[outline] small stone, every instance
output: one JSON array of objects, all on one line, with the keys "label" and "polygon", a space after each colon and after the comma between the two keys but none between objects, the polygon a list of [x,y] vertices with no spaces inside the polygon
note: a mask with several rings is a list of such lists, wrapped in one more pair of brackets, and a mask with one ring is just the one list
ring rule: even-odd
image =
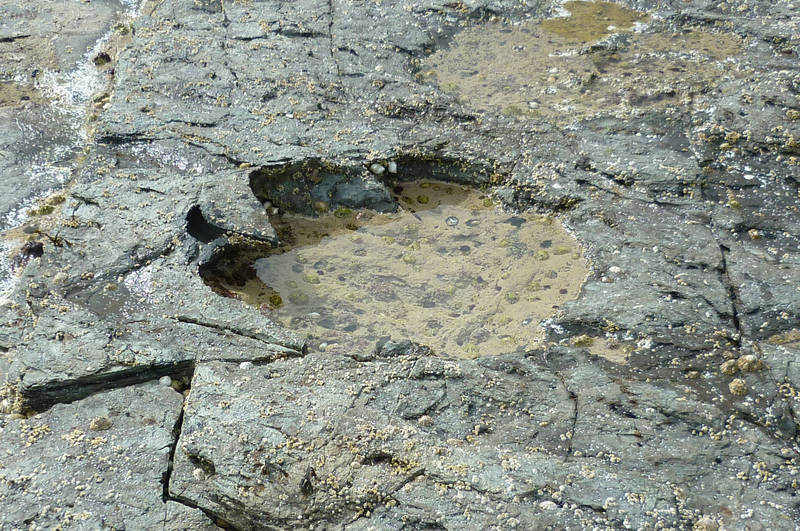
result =
[{"label": "small stone", "polygon": [[540,509],[541,509],[545,511],[549,511],[557,509],[558,505],[554,502],[549,500],[547,500],[540,503],[539,504]]},{"label": "small stone", "polygon": [[432,426],[433,424],[433,418],[428,415],[421,415],[423,416],[419,417],[418,422],[421,426],[428,427]]},{"label": "small stone", "polygon": [[705,516],[694,523],[693,527],[693,531],[718,531],[718,525],[716,521],[709,517]]},{"label": "small stone", "polygon": [[239,364],[239,368],[243,370],[248,370],[252,368],[253,367],[253,363],[249,361],[244,361]]},{"label": "small stone", "polygon": [[755,372],[761,370],[763,367],[763,362],[754,355],[749,354],[740,357],[736,362],[737,368],[743,372]]},{"label": "small stone", "polygon": [[369,168],[372,173],[378,176],[382,175],[385,171],[386,170],[384,166],[378,163],[372,163]]},{"label": "small stone", "polygon": [[160,378],[158,382],[159,382],[159,384],[165,387],[167,387],[171,386],[172,382],[172,380],[170,376],[165,375]]},{"label": "small stone", "polygon": [[311,284],[318,284],[321,282],[319,278],[316,274],[309,273],[305,273],[303,276],[304,281]]},{"label": "small stone", "polygon": [[687,372],[686,377],[689,379],[698,379],[700,376],[700,372],[695,370],[692,370]]},{"label": "small stone", "polygon": [[196,481],[202,481],[206,479],[206,473],[202,470],[203,469],[198,467],[193,470],[192,475]]},{"label": "small stone", "polygon": [[459,222],[459,219],[455,216],[448,216],[445,221],[446,225],[453,227],[457,226]]},{"label": "small stone", "polygon": [[398,173],[397,172],[397,163],[393,161],[390,161],[387,166],[388,172],[394,174]]},{"label": "small stone", "polygon": [[105,416],[101,416],[93,419],[90,423],[90,429],[94,431],[104,431],[110,429],[112,425],[112,420]]},{"label": "small stone", "polygon": [[742,396],[746,395],[748,391],[746,382],[740,378],[736,378],[729,383],[729,389],[731,393],[736,396]]}]

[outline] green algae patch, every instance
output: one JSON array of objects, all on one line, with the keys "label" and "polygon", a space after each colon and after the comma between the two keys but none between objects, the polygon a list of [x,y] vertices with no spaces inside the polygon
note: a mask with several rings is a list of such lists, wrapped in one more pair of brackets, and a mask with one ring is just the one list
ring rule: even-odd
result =
[{"label": "green algae patch", "polygon": [[[563,5],[570,12],[570,16],[529,22],[515,25],[492,22],[466,29],[456,35],[450,47],[440,50],[428,57],[423,65],[423,76],[434,74],[442,89],[455,93],[463,103],[479,110],[495,112],[522,119],[533,118],[544,119],[562,125],[600,114],[628,115],[652,108],[689,104],[694,97],[727,78],[744,76],[730,60],[742,51],[745,41],[736,34],[699,28],[688,28],[680,32],[658,31],[646,27],[647,15],[612,3],[596,2],[568,2]],[[617,38],[605,41],[613,34],[624,34]]]},{"label": "green algae patch", "polygon": [[[462,357],[499,354],[530,348],[544,341],[540,321],[554,314],[565,302],[576,298],[589,269],[577,242],[557,221],[532,214],[510,214],[495,207],[481,191],[437,181],[418,181],[396,185],[393,191],[402,208],[398,213],[380,214],[367,210],[354,210],[341,217],[331,213],[315,218],[298,215],[277,216],[272,219],[283,245],[247,265],[258,279],[259,290],[279,295],[282,305],[270,309],[270,317],[307,336],[312,347],[348,354],[372,349],[382,338],[408,339],[428,346],[440,355]],[[546,248],[570,249],[562,254],[540,253]],[[244,300],[263,300],[263,292],[256,297],[242,296]]]}]

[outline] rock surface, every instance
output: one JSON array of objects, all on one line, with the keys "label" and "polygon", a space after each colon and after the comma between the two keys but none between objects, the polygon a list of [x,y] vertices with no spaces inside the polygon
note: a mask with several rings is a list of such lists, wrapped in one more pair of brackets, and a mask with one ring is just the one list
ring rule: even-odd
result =
[{"label": "rock surface", "polygon": [[[639,1],[628,6],[651,14],[645,33],[733,32],[746,43],[705,87],[640,86],[644,94],[591,116],[562,109],[558,118],[475,107],[426,74],[423,61],[462,29],[488,22],[522,23],[557,12],[557,5],[481,0],[470,2],[236,2],[181,0],[133,3],[64,1],[0,7],[0,170],[0,216],[34,206],[38,215],[1,226],[21,225],[4,245],[21,248],[20,234],[43,251],[17,259],[17,283],[0,298],[0,424],[2,527],[98,527],[270,529],[304,528],[393,529],[625,528],[794,529],[800,518],[797,496],[800,315],[799,241],[800,131],[800,5],[793,1],[728,3]],[[198,272],[219,254],[267,247],[279,237],[268,221],[273,209],[312,213],[316,205],[393,209],[389,180],[428,177],[488,187],[505,207],[559,216],[583,246],[593,266],[579,297],[547,322],[549,345],[529,352],[459,361],[398,338],[362,353],[309,352],[303,338],[269,320],[269,311],[211,291]],[[38,79],[68,78],[90,59],[95,82],[68,102]],[[603,54],[623,53],[638,33],[580,49],[588,64]],[[31,179],[38,163],[58,166],[57,178]],[[49,191],[70,177],[57,199],[24,203]]]},{"label": "rock surface", "polygon": [[161,489],[173,445],[173,431],[181,415],[182,396],[170,387],[150,383],[99,393],[72,404],[58,404],[46,412],[24,419],[2,418],[3,447],[0,456],[0,501],[3,507],[0,523],[1,529],[38,528],[87,529],[92,528],[191,529],[217,529],[202,512],[177,503],[162,501]]}]

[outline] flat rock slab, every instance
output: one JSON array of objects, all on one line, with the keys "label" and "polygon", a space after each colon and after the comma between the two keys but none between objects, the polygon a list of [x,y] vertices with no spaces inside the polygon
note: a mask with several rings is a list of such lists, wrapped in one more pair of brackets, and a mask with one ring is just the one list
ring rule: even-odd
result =
[{"label": "flat rock slab", "polygon": [[[621,373],[611,364],[597,363],[578,350],[561,350],[479,360],[447,360],[413,353],[366,363],[320,353],[261,366],[214,363],[201,364],[194,375],[169,489],[172,497],[206,508],[239,529],[283,529],[300,523],[316,526],[342,525],[353,529],[418,527],[539,528],[549,525],[602,526],[689,526],[709,513],[734,530],[760,522],[788,530],[798,512],[790,494],[781,490],[792,480],[777,470],[792,459],[792,450],[767,450],[773,444],[760,428],[727,416],[722,410],[649,382],[618,384]],[[752,470],[768,470],[769,483]]]},{"label": "flat rock slab", "polygon": [[181,413],[183,397],[170,387],[151,383],[96,394],[86,399],[69,404],[59,404],[48,411],[26,419],[1,418],[0,425],[3,441],[0,451],[0,529],[38,528],[89,529],[107,528],[166,529],[217,529],[201,511],[174,502],[164,503],[162,482],[167,471],[174,429]]}]

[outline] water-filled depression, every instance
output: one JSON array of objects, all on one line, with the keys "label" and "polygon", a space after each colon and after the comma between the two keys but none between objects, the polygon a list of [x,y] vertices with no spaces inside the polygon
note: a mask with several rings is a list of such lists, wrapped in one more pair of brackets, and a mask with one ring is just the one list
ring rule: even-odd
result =
[{"label": "water-filled depression", "polygon": [[371,349],[381,338],[408,339],[429,346],[437,354],[464,357],[504,353],[533,347],[543,339],[540,321],[555,313],[564,302],[576,298],[588,270],[577,241],[553,217],[502,212],[483,192],[453,184],[425,180],[399,184],[394,187],[399,212],[386,214],[368,210],[334,209],[315,218],[292,214],[271,217],[283,244],[265,256],[250,256],[246,267],[256,273],[217,279],[211,284],[267,311],[271,318],[307,336],[311,347],[347,354]]}]

